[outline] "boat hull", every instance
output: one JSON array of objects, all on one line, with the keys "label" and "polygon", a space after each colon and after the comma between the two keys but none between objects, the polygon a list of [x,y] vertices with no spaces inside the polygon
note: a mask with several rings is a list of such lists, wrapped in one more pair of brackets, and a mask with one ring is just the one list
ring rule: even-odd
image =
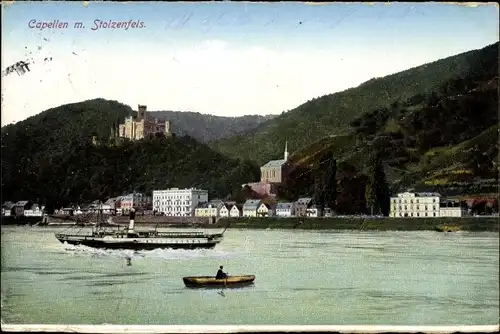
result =
[{"label": "boat hull", "polygon": [[254,275],[242,275],[238,276],[230,276],[226,279],[216,279],[212,276],[203,276],[187,277],[183,277],[183,281],[186,287],[193,288],[207,288],[214,287],[212,288],[229,287],[240,287],[250,285],[254,283],[255,277]]},{"label": "boat hull", "polygon": [[207,249],[214,248],[219,241],[192,243],[178,243],[180,242],[170,243],[166,242],[162,243],[144,242],[139,240],[135,241],[112,242],[102,239],[84,239],[78,240],[66,238],[57,238],[62,243],[67,243],[73,245],[82,245],[94,248],[105,249],[121,249],[142,250],[165,249]]}]

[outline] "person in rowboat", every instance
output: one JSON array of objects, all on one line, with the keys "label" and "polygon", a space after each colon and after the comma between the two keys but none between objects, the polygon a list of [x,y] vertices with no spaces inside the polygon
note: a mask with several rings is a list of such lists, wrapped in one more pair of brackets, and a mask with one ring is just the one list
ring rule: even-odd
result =
[{"label": "person in rowboat", "polygon": [[223,272],[223,266],[220,266],[219,270],[218,270],[215,278],[218,279],[222,279],[227,278],[227,274]]}]

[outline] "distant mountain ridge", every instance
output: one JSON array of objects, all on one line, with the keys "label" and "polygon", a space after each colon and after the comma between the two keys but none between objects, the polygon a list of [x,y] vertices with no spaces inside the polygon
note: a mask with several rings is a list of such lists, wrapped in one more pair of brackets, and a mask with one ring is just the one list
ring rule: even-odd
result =
[{"label": "distant mountain ridge", "polygon": [[244,135],[251,131],[256,129],[265,122],[276,117],[278,115],[248,115],[232,117],[224,116],[217,116],[189,111],[177,111],[168,110],[164,111],[148,111],[148,114],[160,120],[170,120],[172,132],[181,135],[188,135],[204,143],[240,135]]}]

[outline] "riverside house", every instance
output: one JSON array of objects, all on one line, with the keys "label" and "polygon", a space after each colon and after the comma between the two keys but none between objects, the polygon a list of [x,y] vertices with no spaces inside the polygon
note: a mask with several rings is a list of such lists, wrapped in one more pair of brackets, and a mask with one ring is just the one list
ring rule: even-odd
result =
[{"label": "riverside house", "polygon": [[441,200],[441,195],[438,193],[419,193],[405,192],[403,193],[399,193],[390,199],[390,217],[418,217],[422,218],[431,217],[439,217],[440,204]]},{"label": "riverside house", "polygon": [[121,197],[121,207],[122,213],[128,214],[131,208],[142,211],[143,210],[148,210],[151,206],[152,202],[151,197],[147,196],[142,193],[131,193]]},{"label": "riverside house", "polygon": [[220,217],[229,217],[230,211],[230,209],[231,205],[227,203],[223,203],[222,207],[220,209],[219,213]]},{"label": "riverside house", "polygon": [[41,207],[37,204],[33,204],[30,209],[26,210],[24,210],[24,216],[29,217],[42,217],[43,215],[44,210],[44,206]]},{"label": "riverside house", "polygon": [[310,205],[306,210],[306,216],[309,217],[320,217],[321,215],[321,211],[319,207],[315,205]]},{"label": "riverside house", "polygon": [[323,211],[319,206],[315,205],[311,205],[306,209],[306,213],[307,217],[331,217],[334,215],[333,214],[332,210],[328,207],[323,208]]},{"label": "riverside house", "polygon": [[114,216],[117,212],[121,212],[121,196],[117,196],[119,197],[110,198],[107,200],[106,201],[104,204],[109,206],[111,210],[111,212]]},{"label": "riverside house", "polygon": [[294,215],[294,203],[292,202],[287,202],[285,203],[278,203],[276,207],[276,216],[281,217],[290,217]]},{"label": "riverside house", "polygon": [[225,207],[224,202],[220,200],[214,200],[204,203],[200,203],[195,209],[195,216],[198,217],[218,217],[220,216],[220,212],[223,207]]},{"label": "riverside house", "polygon": [[276,204],[272,203],[261,203],[257,210],[257,215],[260,217],[271,217],[275,216],[276,210]]},{"label": "riverside house", "polygon": [[209,216],[208,211],[208,202],[202,202],[204,203],[199,203],[195,209],[195,217],[207,217]]},{"label": "riverside house", "polygon": [[230,217],[241,217],[242,215],[243,210],[243,206],[239,204],[234,204],[231,208],[229,213]]},{"label": "riverside house", "polygon": [[19,201],[15,203],[14,208],[13,206],[15,216],[24,216],[24,212],[25,210],[29,210],[33,204],[31,201]]},{"label": "riverside house", "polygon": [[468,216],[469,214],[467,206],[468,205],[464,202],[448,200],[449,201],[444,201],[440,203],[439,212],[439,216],[442,217],[459,217]]},{"label": "riverside house", "polygon": [[307,208],[309,208],[311,206],[312,202],[312,198],[299,198],[295,203],[295,215],[298,217],[303,217],[307,216]]},{"label": "riverside house", "polygon": [[243,208],[242,216],[247,217],[257,217],[257,210],[259,207],[261,203],[261,200],[255,199],[249,199],[244,203]]},{"label": "riverside house", "polygon": [[6,201],[2,206],[2,216],[9,216],[13,215],[13,209],[15,205],[15,203],[10,201]]}]

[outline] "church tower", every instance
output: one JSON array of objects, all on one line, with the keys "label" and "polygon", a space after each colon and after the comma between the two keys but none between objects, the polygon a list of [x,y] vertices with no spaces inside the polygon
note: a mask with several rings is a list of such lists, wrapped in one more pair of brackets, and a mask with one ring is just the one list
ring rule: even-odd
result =
[{"label": "church tower", "polygon": [[288,159],[289,154],[287,148],[287,142],[286,140],[285,147],[284,156],[284,160],[287,161]]}]

